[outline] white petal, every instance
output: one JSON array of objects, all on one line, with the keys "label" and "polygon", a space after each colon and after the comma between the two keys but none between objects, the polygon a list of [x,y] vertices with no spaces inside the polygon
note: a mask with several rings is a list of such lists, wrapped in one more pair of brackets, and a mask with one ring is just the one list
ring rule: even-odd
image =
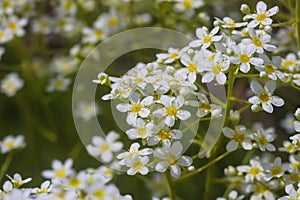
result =
[{"label": "white petal", "polygon": [[186,167],[191,165],[193,161],[191,157],[185,156],[183,156],[179,158],[177,162],[179,165],[184,166]]},{"label": "white petal", "polygon": [[147,117],[150,113],[150,110],[146,108],[142,108],[139,112],[139,115],[143,118]]},{"label": "white petal", "polygon": [[181,173],[181,170],[179,166],[175,165],[172,165],[170,166],[171,170],[170,168],[170,173],[172,177],[176,178],[180,177]]},{"label": "white petal", "polygon": [[300,122],[299,121],[295,121],[294,124],[294,129],[298,132],[300,132]]},{"label": "white petal", "polygon": [[278,107],[285,105],[284,104],[284,100],[281,98],[276,96],[272,96],[271,103],[272,101],[272,104]]},{"label": "white petal", "polygon": [[204,83],[208,83],[212,81],[214,78],[214,74],[212,72],[208,72],[204,74],[202,78],[202,82]]},{"label": "white petal", "polygon": [[272,16],[278,13],[279,12],[279,8],[280,7],[276,6],[270,9],[266,12],[267,16]]},{"label": "white petal", "polygon": [[264,90],[262,86],[257,82],[256,81],[252,81],[250,85],[250,87],[253,93],[254,92],[256,94],[260,94],[264,92]]},{"label": "white petal", "polygon": [[175,123],[175,117],[173,116],[167,116],[164,122],[166,122],[164,123],[170,127],[172,127]]},{"label": "white petal", "polygon": [[118,104],[116,107],[118,111],[123,112],[128,112],[126,111],[130,110],[130,106],[129,105],[125,103],[120,103],[122,104]]},{"label": "white petal", "polygon": [[202,44],[203,43],[199,40],[195,40],[191,42],[190,41],[189,46],[194,48],[197,47],[201,46]]},{"label": "white petal", "polygon": [[230,138],[234,138],[233,137],[235,133],[233,130],[227,127],[223,128],[223,133],[226,137]]},{"label": "white petal", "polygon": [[269,113],[272,113],[273,111],[273,106],[269,103],[262,103],[262,106],[263,110],[264,110]]},{"label": "white petal", "polygon": [[155,165],[155,170],[159,172],[165,172],[169,166],[169,164],[168,163],[164,161],[165,162],[161,162],[157,163],[156,167]]},{"label": "white petal", "polygon": [[238,143],[234,141],[231,140],[226,146],[226,150],[229,152],[235,151],[238,147]]},{"label": "white petal", "polygon": [[188,119],[191,115],[189,111],[183,110],[179,110],[176,115],[180,120],[184,120]]},{"label": "white petal", "polygon": [[256,8],[258,15],[260,13],[264,13],[266,11],[267,7],[267,6],[263,1],[259,1],[256,6]]},{"label": "white petal", "polygon": [[273,93],[275,91],[276,87],[276,82],[274,81],[267,81],[266,85],[265,83],[265,88],[271,93]]},{"label": "white petal", "polygon": [[259,98],[256,96],[252,96],[254,97],[250,97],[248,100],[249,102],[255,105],[260,104]]},{"label": "white petal", "polygon": [[222,85],[225,84],[225,83],[227,79],[226,75],[225,74],[221,72],[222,73],[217,74],[216,77],[217,82]]}]

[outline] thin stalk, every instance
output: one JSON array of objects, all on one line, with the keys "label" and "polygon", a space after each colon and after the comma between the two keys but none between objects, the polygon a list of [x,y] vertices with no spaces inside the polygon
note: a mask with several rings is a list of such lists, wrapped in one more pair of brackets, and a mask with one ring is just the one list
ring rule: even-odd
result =
[{"label": "thin stalk", "polygon": [[296,0],[296,19],[297,21],[296,26],[297,32],[297,36],[298,50],[300,50],[300,0]]},{"label": "thin stalk", "polygon": [[174,182],[171,177],[168,171],[164,173],[165,178],[167,183],[168,189],[168,193],[170,200],[176,200],[175,188],[173,187],[175,186],[174,183]]},{"label": "thin stalk", "polygon": [[0,169],[0,182],[2,182],[2,180],[10,165],[12,161],[13,157],[13,154],[15,153],[9,153],[5,159]]}]

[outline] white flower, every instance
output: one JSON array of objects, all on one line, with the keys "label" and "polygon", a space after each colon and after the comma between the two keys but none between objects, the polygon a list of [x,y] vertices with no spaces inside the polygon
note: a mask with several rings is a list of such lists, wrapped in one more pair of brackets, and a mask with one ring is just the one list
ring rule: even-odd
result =
[{"label": "white flower", "polygon": [[230,61],[228,56],[227,55],[223,55],[221,52],[217,52],[214,57],[214,58],[213,62],[205,63],[204,71],[209,71],[202,76],[202,80],[200,80],[204,83],[208,83],[212,81],[214,79],[216,79],[217,82],[222,85],[226,83],[227,78],[224,72],[228,70],[230,65]]},{"label": "white flower", "polygon": [[121,112],[127,112],[128,114],[126,120],[129,125],[135,125],[137,120],[137,117],[145,118],[149,116],[150,112],[149,108],[148,107],[154,103],[153,100],[153,96],[149,96],[141,100],[140,97],[140,95],[136,93],[133,93],[129,98],[130,103],[121,103],[116,106],[117,110],[118,110]]},{"label": "white flower", "polygon": [[271,129],[264,130],[263,128],[258,128],[256,133],[253,136],[254,140],[257,142],[258,146],[261,151],[267,151],[265,150],[271,151],[275,151],[276,149],[274,145],[269,143],[272,142],[273,142],[275,138],[275,137],[272,130],[271,132]]},{"label": "white flower", "polygon": [[168,64],[172,63],[176,60],[179,59],[182,53],[180,50],[173,48],[169,48],[168,51],[168,53],[162,53],[156,54],[157,60],[157,62],[163,62],[164,64]]},{"label": "white flower", "polygon": [[298,149],[300,148],[300,134],[297,134],[292,136],[291,135],[290,140],[292,140],[292,143],[294,146],[295,147]]},{"label": "white flower", "polygon": [[295,131],[300,132],[300,121],[295,121],[294,123],[294,127]]},{"label": "white flower", "polygon": [[34,188],[32,189],[32,193],[38,194],[39,195],[43,195],[48,193],[52,191],[53,186],[49,180],[45,181],[42,183],[40,188]]},{"label": "white flower", "polygon": [[26,144],[24,140],[24,136],[22,135],[17,136],[15,137],[11,135],[9,135],[2,140],[4,141],[0,141],[0,149],[2,154],[4,154],[16,149],[22,148],[26,146]]},{"label": "white flower", "polygon": [[104,31],[103,27],[96,27],[92,28],[84,27],[82,31],[83,35],[83,39],[82,39],[84,43],[88,43],[95,44],[100,41],[105,39],[107,36],[106,32]]},{"label": "white flower", "polygon": [[89,103],[90,102],[79,102],[79,103],[75,111],[75,114],[81,118],[86,121],[89,121],[93,117],[99,114],[100,111],[98,106],[93,102]]},{"label": "white flower", "polygon": [[299,197],[300,192],[299,188],[297,192],[294,187],[295,186],[289,187],[291,186],[287,186],[286,185],[285,190],[288,195],[278,198],[278,200],[300,200],[300,195]]},{"label": "white flower", "polygon": [[248,162],[250,162],[250,166],[246,165],[236,167],[238,168],[236,169],[240,172],[246,173],[245,180],[247,182],[253,182],[255,180],[263,180],[261,179],[265,176],[263,167],[262,166],[258,159],[252,159]]},{"label": "white flower", "polygon": [[181,139],[183,135],[181,131],[176,129],[169,130],[166,128],[161,128],[156,134],[149,137],[147,141],[148,145],[152,146],[154,145],[156,145],[160,142],[162,142],[163,146],[165,146],[170,147],[173,140],[177,140]]},{"label": "white flower", "polygon": [[261,57],[264,61],[264,65],[258,66],[256,68],[259,72],[260,70],[260,75],[261,77],[266,76],[273,80],[277,80],[277,76],[280,80],[284,80],[284,74],[279,70],[278,69],[280,65],[282,60],[281,57],[277,56],[272,57],[272,61],[270,61],[270,60],[267,56],[263,55]]},{"label": "white flower", "polygon": [[250,139],[248,134],[246,132],[246,127],[242,125],[240,125],[235,127],[235,130],[233,130],[227,127],[223,128],[223,132],[225,136],[231,139],[231,140],[226,146],[226,150],[229,152],[235,151],[238,147],[240,145],[246,150],[250,150],[254,147],[253,146]]},{"label": "white flower", "polygon": [[78,65],[77,60],[71,57],[66,56],[64,57],[55,57],[52,61],[50,66],[52,71],[61,75],[66,75],[64,76],[71,74],[77,70]]},{"label": "white flower", "polygon": [[13,40],[13,34],[11,30],[7,28],[1,28],[0,33],[0,44],[3,44],[11,40],[12,38]]},{"label": "white flower", "polygon": [[180,177],[181,173],[181,169],[179,166],[189,167],[192,163],[192,158],[191,158],[187,156],[181,156],[181,155],[183,148],[182,144],[178,141],[173,143],[171,147],[167,147],[159,148],[155,149],[154,154],[154,155],[158,160],[158,162],[155,167],[155,170],[159,172],[165,172],[170,166],[170,172],[172,177],[176,178]]},{"label": "white flower", "polygon": [[231,29],[235,28],[239,28],[247,25],[248,24],[247,22],[243,22],[237,23],[232,18],[228,17],[224,17],[223,20],[221,20],[217,18],[216,19],[216,23],[221,23],[223,28],[231,28],[229,29],[233,28]]},{"label": "white flower", "polygon": [[153,113],[154,116],[161,118],[165,118],[164,120],[165,124],[171,127],[175,124],[176,117],[177,118],[181,120],[185,120],[188,119],[191,115],[188,111],[184,110],[181,110],[181,108],[184,104],[184,97],[180,96],[176,97],[178,98],[168,96],[166,95],[162,95],[160,99],[160,103],[162,103],[164,107],[156,110]]},{"label": "white flower", "polygon": [[175,11],[182,12],[187,10],[194,9],[198,8],[204,5],[204,4],[203,0],[175,0],[176,4],[174,5],[174,9]]},{"label": "white flower", "polygon": [[294,145],[294,144],[289,141],[283,141],[283,147],[281,147],[277,150],[284,152],[290,153],[294,153],[296,150],[295,146]]},{"label": "white flower", "polygon": [[96,83],[102,85],[106,84],[109,80],[109,76],[105,73],[104,72],[100,72],[97,76],[98,79],[91,81],[94,83]]},{"label": "white flower", "polygon": [[222,35],[214,35],[219,31],[219,27],[214,27],[210,33],[208,33],[208,29],[205,27],[202,28],[197,28],[196,30],[196,34],[199,39],[192,41],[189,45],[189,46],[194,47],[200,47],[200,45],[202,49],[207,49],[212,43],[213,42],[219,41],[222,39]]},{"label": "white flower", "polygon": [[31,178],[27,178],[23,180],[20,174],[17,173],[13,175],[13,178],[8,175],[6,176],[11,180],[12,184],[13,182],[14,188],[18,188],[24,184],[25,184],[31,181],[33,179]]},{"label": "white flower", "polygon": [[68,87],[71,83],[71,79],[60,76],[55,77],[57,78],[50,79],[49,83],[46,89],[47,92],[62,91],[66,91]]},{"label": "white flower", "polygon": [[280,121],[280,124],[282,128],[284,128],[287,133],[290,134],[294,133],[294,122],[295,120],[292,114],[288,113],[284,119]]},{"label": "white flower", "polygon": [[1,81],[1,92],[5,94],[9,97],[11,97],[15,95],[17,91],[21,89],[24,85],[24,81],[21,79],[17,73],[9,73],[11,74],[7,74],[5,78]]},{"label": "white flower", "polygon": [[187,78],[190,83],[194,83],[196,80],[197,76],[197,72],[201,72],[202,71],[200,67],[201,56],[199,53],[195,53],[192,58],[187,54],[183,54],[181,57],[180,62],[186,67],[184,68],[179,69],[176,73],[183,74],[181,75],[187,76]]},{"label": "white flower", "polygon": [[253,19],[248,25],[249,28],[254,28],[259,25],[265,25],[263,26],[271,25],[273,20],[270,17],[278,13],[279,9],[278,6],[272,7],[271,9],[267,10],[267,6],[264,2],[260,1],[259,1],[256,6],[256,14],[250,14],[245,16],[249,19]]},{"label": "white flower", "polygon": [[113,152],[117,152],[121,150],[123,146],[123,143],[121,142],[114,142],[120,137],[118,136],[120,135],[113,131],[111,131],[107,134],[106,138],[103,138],[99,136],[94,136],[92,139],[92,145],[88,145],[87,148],[88,152],[93,156],[98,157],[96,156],[100,156],[101,160],[107,163],[111,162],[113,158]]},{"label": "white flower", "polygon": [[74,172],[72,168],[73,162],[73,160],[72,159],[68,159],[63,163],[58,160],[54,160],[52,163],[52,170],[46,170],[42,172],[43,177],[47,178],[48,179],[60,180],[68,177],[72,175],[73,175]]},{"label": "white flower", "polygon": [[9,30],[14,34],[20,37],[25,35],[24,25],[25,26],[26,26],[28,22],[29,21],[25,18],[19,19],[15,16],[13,16],[9,17],[9,18],[6,23],[7,23],[6,25]]},{"label": "white flower", "polygon": [[263,167],[266,172],[265,180],[269,181],[270,180],[275,177],[278,178],[282,177],[284,174],[284,173],[288,168],[288,164],[286,163],[282,163],[280,157],[277,157],[274,161],[274,163],[263,163]]},{"label": "white flower", "polygon": [[281,69],[286,70],[290,72],[293,72],[297,67],[300,63],[300,61],[294,53],[289,53],[283,60],[282,58],[282,62],[280,68]]},{"label": "white flower", "polygon": [[126,131],[126,133],[131,140],[132,138],[132,140],[140,138],[143,139],[147,138],[152,135],[153,131],[154,124],[155,123],[151,122],[146,123],[143,119],[139,118],[135,121],[137,122],[133,125],[135,128],[130,129]]},{"label": "white flower", "polygon": [[130,147],[129,152],[124,152],[117,155],[117,158],[120,159],[119,163],[120,165],[124,165],[126,164],[126,160],[130,160],[132,159],[134,155],[142,156],[146,156],[151,154],[153,153],[153,149],[149,148],[146,148],[139,150],[140,146],[140,144],[136,143],[132,143]]},{"label": "white flower", "polygon": [[236,46],[234,46],[232,47],[235,55],[231,57],[230,58],[232,63],[235,64],[239,64],[240,66],[240,72],[241,70],[244,74],[245,73],[249,72],[250,68],[250,64],[257,66],[262,65],[263,63],[263,59],[255,57],[253,57],[254,52],[255,54],[256,49],[255,45],[251,44],[250,45],[246,45],[242,43],[240,43]]},{"label": "white flower", "polygon": [[149,159],[147,156],[143,156],[143,157],[137,155],[133,155],[132,159],[126,160],[125,163],[127,167],[130,167],[127,172],[128,175],[136,175],[134,174],[139,173],[143,175],[144,175],[148,174],[149,170],[146,166],[147,163],[148,165]]},{"label": "white flower", "polygon": [[228,197],[228,198],[219,197],[215,200],[242,200],[244,199],[244,195],[239,195],[238,197],[238,192],[234,190],[233,190],[229,192]]},{"label": "white flower", "polygon": [[29,189],[19,190],[14,189],[14,190],[11,191],[11,192],[4,196],[3,200],[14,200],[21,199],[19,200],[23,199],[21,200],[25,199],[23,200],[27,199],[25,200],[29,199],[28,200],[32,199],[30,197],[30,191]]},{"label": "white flower", "polygon": [[281,98],[277,96],[273,96],[273,92],[275,91],[276,87],[276,83],[273,81],[269,81],[265,84],[264,88],[257,82],[256,81],[252,81],[250,85],[252,92],[254,92],[256,96],[251,97],[248,101],[253,104],[251,108],[252,109],[254,109],[255,106],[259,106],[262,105],[263,110],[264,110],[269,113],[272,113],[273,111],[273,107],[272,105],[279,107],[283,105],[284,105],[284,100]]},{"label": "white flower", "polygon": [[246,38],[242,39],[242,42],[247,45],[252,44],[254,44],[256,48],[256,52],[261,54],[264,53],[264,50],[269,51],[274,51],[276,48],[276,46],[269,44],[268,44],[271,40],[271,36],[266,33],[265,31],[261,30],[259,30],[249,29],[249,34],[251,38]]}]

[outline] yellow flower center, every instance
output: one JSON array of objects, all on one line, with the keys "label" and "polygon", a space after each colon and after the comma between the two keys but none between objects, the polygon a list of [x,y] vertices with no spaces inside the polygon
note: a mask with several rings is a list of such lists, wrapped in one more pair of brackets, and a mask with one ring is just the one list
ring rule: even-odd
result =
[{"label": "yellow flower center", "polygon": [[245,140],[245,135],[240,133],[236,133],[233,138],[234,141],[237,142],[241,143],[242,142]]},{"label": "yellow flower center", "polygon": [[144,166],[144,165],[141,160],[137,159],[138,160],[134,160],[132,163],[131,168],[136,171],[141,171]]},{"label": "yellow flower center", "polygon": [[64,5],[65,9],[69,10],[72,6],[72,2],[70,1],[66,1]]},{"label": "yellow flower center", "polygon": [[63,168],[58,170],[55,172],[56,177],[60,178],[64,178],[66,174],[66,170],[67,169]]},{"label": "yellow flower center", "polygon": [[106,151],[110,149],[110,145],[106,143],[102,145],[101,148],[102,151]]},{"label": "yellow flower center", "polygon": [[212,72],[215,74],[217,74],[221,72],[222,71],[222,67],[220,65],[216,65],[212,67]]},{"label": "yellow flower center", "polygon": [[177,162],[177,161],[176,157],[172,156],[171,155],[168,159],[169,164],[171,165],[175,165]]},{"label": "yellow flower center", "polygon": [[18,24],[14,22],[12,22],[9,24],[9,28],[13,30],[16,30],[18,28]]},{"label": "yellow flower center", "polygon": [[252,42],[258,47],[262,47],[262,43],[263,45],[262,41],[256,39]]},{"label": "yellow flower center", "polygon": [[290,179],[295,182],[299,182],[300,180],[300,176],[298,172],[294,172],[290,174]]},{"label": "yellow flower center", "polygon": [[258,14],[256,18],[256,20],[261,21],[265,20],[267,17],[268,16],[264,13],[260,13],[262,14]]},{"label": "yellow flower center", "polygon": [[142,107],[143,106],[139,103],[132,105],[131,111],[136,113],[140,111]]},{"label": "yellow flower center", "polygon": [[[293,65],[295,63],[292,61],[283,61],[282,64],[283,67],[287,68]],[[1,39],[1,35],[0,37]]]},{"label": "yellow flower center", "polygon": [[145,136],[147,132],[147,128],[145,126],[143,127],[138,127],[137,131],[138,129],[138,135],[141,136]]},{"label": "yellow flower center", "polygon": [[257,184],[256,191],[258,193],[264,193],[266,191],[266,187],[263,185],[259,184],[258,186]]},{"label": "yellow flower center", "polygon": [[0,31],[0,39],[4,38],[5,34],[4,33]]},{"label": "yellow flower center", "polygon": [[12,149],[14,146],[14,141],[7,141],[9,142],[5,143],[5,145],[8,149]]},{"label": "yellow flower center", "polygon": [[272,172],[270,173],[274,176],[279,175],[282,171],[282,170],[281,166],[273,166],[270,171]]},{"label": "yellow flower center", "polygon": [[259,144],[260,144],[264,146],[266,146],[268,143],[267,138],[266,140],[265,136],[261,135],[259,137],[258,135],[258,140]]},{"label": "yellow flower center", "polygon": [[213,55],[209,56],[209,61],[213,62],[214,60],[215,54],[211,54]]},{"label": "yellow flower center", "polygon": [[211,110],[211,106],[208,104],[202,104],[200,108],[203,110],[206,110],[207,111]]},{"label": "yellow flower center", "polygon": [[103,199],[105,196],[105,191],[102,189],[98,189],[100,190],[95,190],[97,191],[93,192],[93,196],[97,197],[99,199]]},{"label": "yellow flower center", "polygon": [[169,116],[172,116],[176,114],[177,112],[177,111],[176,107],[172,106],[168,106],[170,107],[166,108],[166,111]]},{"label": "yellow flower center", "polygon": [[175,59],[180,55],[178,53],[174,53],[170,55],[170,58]]},{"label": "yellow flower center", "polygon": [[192,7],[192,2],[189,0],[185,0],[183,3],[184,7],[187,9]]},{"label": "yellow flower center", "polygon": [[189,72],[195,72],[197,69],[197,67],[193,64],[189,65],[188,68]]},{"label": "yellow flower center", "polygon": [[103,36],[103,32],[100,30],[95,30],[94,33],[97,38],[102,38]]},{"label": "yellow flower center", "polygon": [[295,150],[295,146],[294,148],[293,144],[291,144],[285,147],[285,148],[287,152],[291,152]]},{"label": "yellow flower center", "polygon": [[246,63],[250,61],[250,57],[248,55],[244,54],[243,54],[239,56],[239,60],[243,63]]},{"label": "yellow flower center", "polygon": [[264,102],[268,102],[270,99],[269,95],[265,93],[263,93],[259,95],[261,96],[258,98]]},{"label": "yellow flower center", "polygon": [[80,184],[80,183],[79,179],[75,178],[71,178],[69,183],[70,185],[71,186],[75,188],[78,188]]},{"label": "yellow flower center", "polygon": [[137,78],[133,81],[136,83],[142,83],[144,80],[141,78]]},{"label": "yellow flower center", "polygon": [[211,43],[212,39],[212,37],[210,36],[206,36],[203,41],[205,42],[203,43]]},{"label": "yellow flower center", "polygon": [[112,27],[116,25],[117,25],[118,21],[119,20],[115,17],[112,17],[109,21],[109,26]]},{"label": "yellow flower center", "polygon": [[165,130],[161,130],[158,134],[158,137],[162,139],[162,140],[169,139],[171,138],[170,134],[168,134],[170,133]]},{"label": "yellow flower center", "polygon": [[273,73],[275,70],[274,66],[271,64],[269,64],[265,66],[265,70],[269,73]]},{"label": "yellow flower center", "polygon": [[255,176],[261,172],[260,168],[256,167],[252,167],[249,172],[250,174]]},{"label": "yellow flower center", "polygon": [[104,175],[108,176],[112,175],[112,173],[111,169],[107,169],[104,171]]}]

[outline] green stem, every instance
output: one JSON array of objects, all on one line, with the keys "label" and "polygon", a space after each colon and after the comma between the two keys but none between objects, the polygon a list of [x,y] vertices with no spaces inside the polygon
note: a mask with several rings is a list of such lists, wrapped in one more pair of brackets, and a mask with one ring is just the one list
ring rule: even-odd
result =
[{"label": "green stem", "polygon": [[297,34],[298,50],[300,50],[300,0],[296,0],[296,16],[297,24],[296,22]]},{"label": "green stem", "polygon": [[8,154],[3,163],[0,169],[0,182],[2,182],[2,180],[10,165],[12,161],[13,157],[14,152],[13,154],[12,152]]},{"label": "green stem", "polygon": [[164,173],[165,178],[167,183],[168,189],[168,193],[170,200],[176,200],[175,188],[173,187],[175,187],[174,182],[171,177],[168,171]]},{"label": "green stem", "polygon": [[224,153],[218,157],[211,161],[205,165],[199,168],[192,172],[182,176],[179,178],[175,180],[175,183],[181,182],[181,181],[191,177],[199,173],[200,173],[216,163],[226,157],[230,154],[230,152],[226,152]]},{"label": "green stem", "polygon": [[270,25],[273,27],[283,27],[290,26],[296,24],[298,20],[296,19],[294,19],[289,21],[277,23]]}]

